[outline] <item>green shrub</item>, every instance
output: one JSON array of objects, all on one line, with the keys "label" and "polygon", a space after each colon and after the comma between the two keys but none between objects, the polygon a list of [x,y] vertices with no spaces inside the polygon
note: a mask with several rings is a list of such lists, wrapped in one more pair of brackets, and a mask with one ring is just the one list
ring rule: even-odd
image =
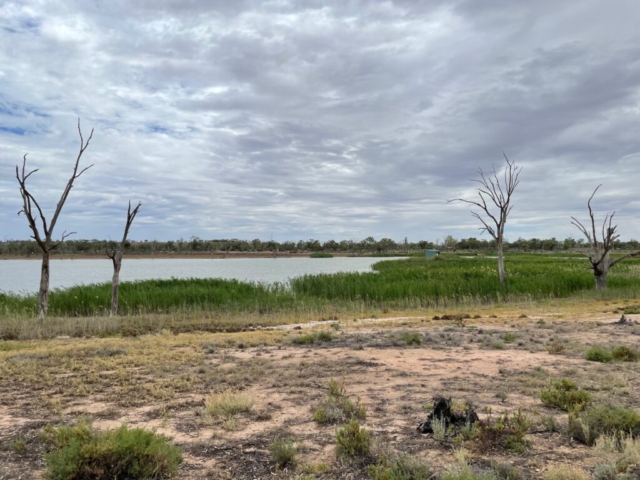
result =
[{"label": "green shrub", "polygon": [[478,446],[483,451],[487,451],[497,447],[501,447],[507,450],[517,453],[523,453],[528,446],[528,442],[525,438],[525,434],[532,424],[525,413],[520,408],[514,413],[505,412],[494,421],[490,419],[481,423],[480,428],[480,433],[478,437]]},{"label": "green shrub", "polygon": [[168,438],[140,428],[129,429],[124,425],[117,429],[103,432],[94,429],[88,424],[80,422],[77,426],[45,427],[43,438],[53,449],[46,455],[47,471],[46,475],[49,480],[101,480],[124,479],[151,480],[170,478],[174,476],[182,459],[181,451],[170,443]]},{"label": "green shrub", "polygon": [[331,333],[327,332],[319,332],[317,335],[317,341],[320,342],[329,342],[333,340]]},{"label": "green shrub", "polygon": [[272,461],[279,467],[292,466],[296,464],[297,449],[293,441],[289,439],[284,439],[278,438],[271,442],[269,446]]},{"label": "green shrub", "polygon": [[542,390],[540,396],[542,402],[546,405],[552,407],[556,407],[566,411],[580,409],[587,405],[591,400],[591,395],[586,391],[578,388],[575,383],[567,379],[560,380],[551,382],[546,389]]},{"label": "green shrub", "polygon": [[362,456],[367,456],[370,452],[372,442],[368,432],[362,428],[357,420],[353,419],[336,432],[336,451],[339,456],[347,456],[351,457]]},{"label": "green shrub", "polygon": [[517,339],[517,335],[516,335],[513,333],[510,332],[503,335],[502,334],[502,338],[505,343],[512,343]]},{"label": "green shrub", "polygon": [[316,410],[313,415],[313,420],[321,424],[341,423],[353,419],[366,420],[366,407],[360,403],[359,396],[354,403],[348,396],[344,385],[344,381],[340,383],[333,379],[329,379],[329,390],[323,401]]},{"label": "green shrub", "polygon": [[601,346],[595,346],[587,350],[585,357],[587,360],[592,361],[598,362],[605,363],[609,362],[613,360],[613,356],[611,352],[607,349]]},{"label": "green shrub", "polygon": [[605,434],[618,436],[625,433],[635,436],[640,435],[640,414],[634,410],[622,407],[615,407],[608,405],[601,405],[589,407],[580,412],[574,412],[569,414],[569,423],[568,432],[571,437],[580,442],[589,445],[593,445],[599,436]]},{"label": "green shrub", "polygon": [[393,460],[389,460],[387,456],[383,456],[379,461],[377,465],[372,465],[368,467],[368,471],[369,475],[372,480],[428,480],[433,478],[433,473],[427,464],[417,458],[407,455],[403,455]]},{"label": "green shrub", "polygon": [[618,346],[612,350],[611,354],[612,354],[614,360],[628,362],[637,362],[640,358],[640,353],[633,349],[626,346]]},{"label": "green shrub", "polygon": [[395,343],[401,343],[405,344],[409,346],[414,345],[421,345],[423,342],[423,337],[420,333],[416,332],[412,332],[404,331],[405,332],[400,332],[396,334],[392,335],[392,340],[393,339]]},{"label": "green shrub", "polygon": [[320,342],[329,342],[333,339],[332,335],[328,332],[321,332],[317,333],[311,333],[294,337],[291,342],[298,345],[306,345],[315,343]]},{"label": "green shrub", "polygon": [[319,252],[314,252],[309,255],[311,259],[312,258],[333,258],[333,255],[329,253]]},{"label": "green shrub", "polygon": [[504,480],[523,480],[523,475],[519,469],[511,464],[505,463],[492,462],[491,467],[493,471],[499,479]]}]

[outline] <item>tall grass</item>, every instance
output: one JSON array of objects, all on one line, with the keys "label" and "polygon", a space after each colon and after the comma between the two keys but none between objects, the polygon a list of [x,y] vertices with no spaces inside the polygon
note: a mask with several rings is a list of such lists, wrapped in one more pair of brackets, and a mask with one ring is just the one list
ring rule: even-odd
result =
[{"label": "tall grass", "polygon": [[[200,310],[211,311],[253,311],[261,313],[270,313],[290,308],[294,302],[294,294],[281,283],[267,284],[242,282],[235,280],[209,279],[175,279],[130,282],[123,282],[120,287],[119,310],[121,314],[128,315]],[[108,314],[111,296],[111,285],[106,283],[75,286],[70,288],[53,290],[50,294],[49,314],[53,316],[92,316]],[[35,295],[25,296],[6,294],[0,294],[0,311],[7,313],[35,314],[37,310],[37,299]]]},{"label": "tall grass", "polygon": [[[396,302],[412,298],[424,305],[438,304],[440,299],[462,301],[470,298],[487,303],[512,299],[533,299],[566,297],[581,291],[590,291],[594,289],[594,277],[587,268],[587,262],[579,258],[559,258],[530,255],[520,255],[511,257],[505,262],[509,278],[504,286],[498,282],[496,259],[477,258],[469,259],[451,255],[431,260],[420,258],[379,262],[373,266],[379,274],[363,273],[342,273],[322,275],[307,275],[290,280],[295,294],[322,298],[333,301],[358,299],[367,302],[377,303]],[[632,289],[640,292],[640,274],[637,261],[618,265],[610,275],[609,284],[612,289]]]},{"label": "tall grass", "polygon": [[[578,258],[520,254],[506,256],[507,284],[502,286],[498,280],[496,260],[489,258],[461,258],[455,255],[445,255],[432,260],[417,258],[378,262],[371,273],[344,273],[300,276],[287,283],[262,284],[218,279],[176,279],[123,282],[120,291],[120,312],[124,315],[141,317],[168,314],[186,315],[196,312],[223,314],[237,313],[255,315],[325,311],[330,308],[352,311],[372,307],[387,307],[401,309],[499,303],[575,296],[589,298],[640,298],[640,260],[624,262],[616,266],[609,275],[609,291],[595,293],[593,276],[585,260]],[[111,290],[109,284],[93,284],[51,291],[49,315],[60,317],[104,317],[109,311]],[[24,296],[0,293],[0,327],[8,319],[35,317],[37,310],[36,295]]]}]

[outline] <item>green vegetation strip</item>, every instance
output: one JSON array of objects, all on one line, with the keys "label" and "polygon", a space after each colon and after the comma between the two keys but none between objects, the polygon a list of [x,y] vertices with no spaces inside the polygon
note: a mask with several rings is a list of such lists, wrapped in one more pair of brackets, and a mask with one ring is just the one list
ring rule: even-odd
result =
[{"label": "green vegetation strip", "polygon": [[[307,275],[292,279],[289,284],[266,284],[217,279],[176,279],[123,282],[120,289],[120,314],[128,315],[205,311],[267,314],[283,312],[320,311],[328,305],[335,307],[386,307],[399,309],[474,303],[487,304],[499,302],[567,297],[579,293],[596,296],[593,277],[584,258],[562,258],[539,255],[511,255],[506,258],[507,284],[503,286],[498,281],[496,261],[490,258],[464,258],[454,255],[444,255],[434,259],[415,258],[380,262],[374,265],[375,272]],[[100,316],[108,314],[111,291],[110,284],[93,284],[51,291],[49,315],[67,317]],[[620,263],[610,274],[608,295],[636,298],[640,292],[640,259]],[[0,317],[35,316],[37,311],[36,295],[22,296],[0,292]]]}]

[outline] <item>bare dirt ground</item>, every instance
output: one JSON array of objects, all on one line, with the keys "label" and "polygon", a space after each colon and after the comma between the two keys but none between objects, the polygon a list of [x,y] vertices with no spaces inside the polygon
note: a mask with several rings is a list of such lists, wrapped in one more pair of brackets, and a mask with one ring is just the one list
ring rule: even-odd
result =
[{"label": "bare dirt ground", "polygon": [[[566,434],[567,413],[543,406],[539,392],[553,379],[570,378],[593,395],[595,401],[640,409],[640,376],[637,363],[597,363],[584,360],[584,352],[592,345],[640,347],[640,325],[616,325],[622,308],[631,302],[592,302],[470,310],[468,319],[432,320],[436,314],[368,319],[339,319],[334,325],[315,323],[231,334],[197,333],[174,335],[169,332],[132,338],[59,339],[29,342],[0,342],[0,480],[44,478],[46,446],[40,438],[43,425],[73,424],[80,419],[88,419],[99,429],[126,425],[151,429],[170,437],[185,453],[178,479],[246,479],[293,478],[302,473],[313,473],[317,479],[369,479],[364,462],[335,458],[335,425],[320,425],[312,420],[313,413],[325,396],[329,379],[343,380],[347,393],[367,407],[366,420],[360,423],[371,433],[380,451],[408,453],[427,461],[437,472],[454,462],[453,449],[462,446],[471,452],[470,461],[474,466],[498,462],[516,467],[524,478],[542,478],[548,467],[559,464],[581,465],[589,471],[599,460],[590,447],[574,443]],[[437,441],[432,434],[418,434],[416,427],[426,416],[435,394],[474,404],[481,418],[522,409],[533,423],[526,436],[530,447],[518,454],[502,449],[479,452],[472,442],[454,445],[452,437]],[[226,422],[208,417],[203,406],[207,394],[229,390],[244,392],[255,401],[251,411]],[[279,470],[270,458],[269,445],[276,437],[293,439],[299,452],[296,466]],[[331,341],[297,344],[308,332],[330,332]],[[558,428],[548,428],[550,417]],[[627,317],[640,320],[640,314]]]}]

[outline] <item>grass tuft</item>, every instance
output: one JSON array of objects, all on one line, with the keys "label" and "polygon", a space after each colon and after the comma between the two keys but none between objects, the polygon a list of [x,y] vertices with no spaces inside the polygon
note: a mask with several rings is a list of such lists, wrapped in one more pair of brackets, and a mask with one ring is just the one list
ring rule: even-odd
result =
[{"label": "grass tuft", "polygon": [[320,424],[327,424],[342,423],[352,419],[362,420],[366,420],[366,407],[360,403],[359,397],[357,397],[355,403],[348,396],[345,388],[344,381],[340,382],[330,378],[328,393],[313,414],[313,420]]},{"label": "grass tuft", "polygon": [[391,460],[384,454],[376,465],[369,465],[368,472],[371,480],[428,480],[432,479],[434,475],[430,467],[423,461],[415,457],[407,455],[402,455],[395,459]]},{"label": "grass tuft", "polygon": [[587,472],[581,468],[567,465],[563,465],[559,466],[553,466],[548,469],[544,476],[544,480],[589,480],[590,478]]},{"label": "grass tuft", "polygon": [[278,438],[272,441],[269,446],[272,461],[280,468],[290,466],[294,466],[296,463],[297,448],[294,442],[289,439]]},{"label": "grass tuft", "polygon": [[178,465],[183,461],[180,450],[171,444],[167,437],[139,428],[129,429],[124,425],[118,429],[103,432],[95,430],[88,424],[80,422],[77,426],[46,427],[43,436],[52,449],[46,456],[48,480],[110,480],[116,478],[128,478],[142,480],[155,480],[171,478],[177,473]]},{"label": "grass tuft", "polygon": [[211,394],[205,398],[205,412],[212,417],[223,417],[230,418],[242,413],[250,412],[254,404],[254,400],[249,396],[243,393],[230,390],[225,390],[224,392]]}]

